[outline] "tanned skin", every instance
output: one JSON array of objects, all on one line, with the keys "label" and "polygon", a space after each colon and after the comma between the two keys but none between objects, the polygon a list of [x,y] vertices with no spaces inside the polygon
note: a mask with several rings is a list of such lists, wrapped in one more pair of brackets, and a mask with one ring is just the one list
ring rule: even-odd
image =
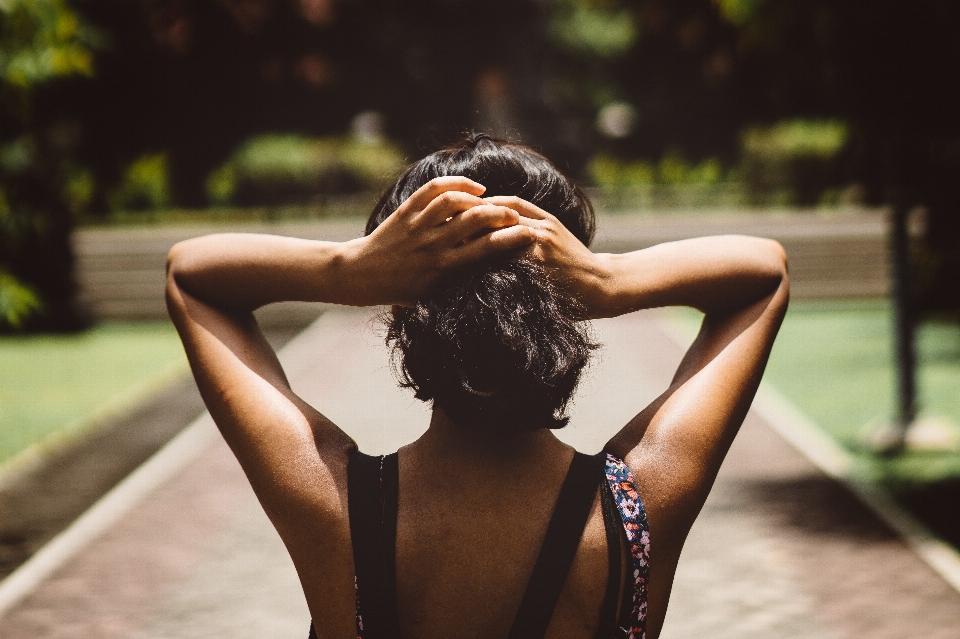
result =
[{"label": "tanned skin", "polygon": [[[753,399],[788,301],[786,254],[775,241],[739,236],[708,237],[663,244],[627,254],[593,254],[545,210],[513,197],[482,198],[484,187],[463,177],[444,177],[424,185],[369,236],[340,244],[262,235],[213,235],[181,242],[168,257],[167,302],[205,402],[293,559],[320,638],[355,638],[354,572],[347,508],[347,460],[355,445],[351,437],[293,393],[277,358],[257,326],[251,311],[265,304],[289,299],[360,306],[413,304],[445,273],[503,252],[531,250],[559,283],[573,291],[593,318],[612,317],[646,308],[679,305],[696,308],[705,314],[700,333],[684,357],[669,387],[607,442],[606,450],[624,459],[635,476],[651,527],[648,637],[659,636],[682,545],[711,488],[724,457]],[[547,430],[504,437],[459,427],[435,407],[429,429],[419,440],[401,449],[397,560],[401,634],[408,638],[492,638],[505,636],[518,606],[573,451]],[[607,576],[606,543],[599,503],[595,503],[547,635],[551,639],[585,639],[594,635]]]}]

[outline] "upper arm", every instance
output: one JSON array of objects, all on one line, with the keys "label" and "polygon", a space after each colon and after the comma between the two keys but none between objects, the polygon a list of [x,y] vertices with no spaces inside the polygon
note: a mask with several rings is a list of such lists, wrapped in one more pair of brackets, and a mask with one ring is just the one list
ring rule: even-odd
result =
[{"label": "upper arm", "polygon": [[228,312],[197,299],[179,285],[173,269],[168,269],[167,302],[171,317],[179,332],[200,392],[213,418],[241,465],[264,508],[286,541],[298,534],[297,528],[305,524],[317,530],[345,517],[345,484],[347,456],[354,445],[350,438],[322,415],[293,393],[278,359],[260,331],[251,312]]},{"label": "upper arm", "polygon": [[697,337],[685,355],[668,389],[625,426],[607,445],[608,450],[623,457],[635,475],[650,522],[651,533],[661,547],[676,544],[676,554],[707,497],[728,449],[752,402],[787,305],[789,287],[783,250],[776,246],[770,261],[780,260],[781,272],[760,298],[732,309],[708,311]]},{"label": "upper arm", "polygon": [[722,317],[705,316],[699,334],[685,355],[668,389],[624,428],[615,439],[619,442],[630,441],[625,459],[641,482],[657,484],[660,497],[672,506],[684,506],[677,514],[679,520],[692,519],[704,501],[726,453],[749,408],[762,376],[768,356],[785,309],[787,289],[785,281],[772,295],[738,312]]}]

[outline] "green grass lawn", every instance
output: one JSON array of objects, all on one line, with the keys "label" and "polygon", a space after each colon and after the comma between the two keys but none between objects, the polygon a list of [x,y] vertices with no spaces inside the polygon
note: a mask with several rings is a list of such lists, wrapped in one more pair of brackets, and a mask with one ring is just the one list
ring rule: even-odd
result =
[{"label": "green grass lawn", "polygon": [[[765,376],[765,382],[771,384],[842,445],[859,456],[884,480],[895,486],[930,482],[960,477],[960,453],[910,452],[890,459],[876,458],[865,450],[861,433],[867,423],[891,419],[895,406],[895,374],[893,364],[892,315],[886,302],[801,302],[792,303],[774,347]],[[960,425],[960,328],[957,324],[927,322],[919,329],[917,346],[920,364],[918,374],[919,407],[922,414],[943,416]],[[694,332],[699,313],[684,310],[675,314],[685,331]]]},{"label": "green grass lawn", "polygon": [[140,397],[179,371],[186,371],[186,360],[175,330],[168,322],[145,322],[131,323],[107,322],[81,334],[56,336],[0,336],[0,465],[33,444],[49,441],[49,437],[89,427],[96,419]]}]

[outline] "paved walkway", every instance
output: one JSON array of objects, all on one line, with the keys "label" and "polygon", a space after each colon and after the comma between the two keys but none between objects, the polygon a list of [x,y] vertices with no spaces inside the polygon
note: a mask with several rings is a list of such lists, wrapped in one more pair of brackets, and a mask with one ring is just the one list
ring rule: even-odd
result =
[{"label": "paved walkway", "polygon": [[[756,639],[960,638],[960,595],[940,579],[864,508],[783,441],[762,419],[750,414],[684,550],[663,637],[667,639],[717,638]],[[146,639],[228,637],[235,639],[306,637],[308,615],[292,565],[225,444],[216,440],[180,473],[140,503],[0,619],[2,639],[53,638]],[[327,314],[286,348],[281,355],[295,389],[352,434],[367,453],[387,452],[423,431],[429,415],[419,403],[394,388],[376,324],[359,311],[334,311]],[[656,313],[643,313],[596,323],[597,336],[607,344],[577,398],[571,425],[561,436],[587,453],[598,450],[609,435],[664,387],[682,353],[659,327]]]}]

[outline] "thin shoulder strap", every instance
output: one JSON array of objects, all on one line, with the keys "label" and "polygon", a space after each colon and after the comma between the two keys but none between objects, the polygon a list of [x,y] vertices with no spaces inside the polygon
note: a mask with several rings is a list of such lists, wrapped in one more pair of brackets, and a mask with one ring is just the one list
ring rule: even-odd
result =
[{"label": "thin shoulder strap", "polygon": [[[355,452],[350,458],[348,468],[348,505],[358,597],[358,613],[363,621],[364,639],[398,639],[395,580],[396,490],[396,458],[389,463],[383,458]],[[385,510],[390,500],[385,499],[384,488],[392,485],[393,497],[392,513]],[[393,518],[392,526],[385,524],[391,514]],[[385,471],[391,469],[394,473],[389,479]]]},{"label": "thin shoulder strap", "polygon": [[596,494],[602,467],[602,458],[593,457],[577,452],[574,456],[559,495],[537,560],[507,639],[541,639],[545,634],[572,564]]},{"label": "thin shoulder strap", "polygon": [[[620,531],[622,524],[613,496],[611,486],[604,473],[603,481],[601,483],[601,500],[608,553],[608,580],[605,594],[600,614],[600,623],[596,635],[596,639],[610,639],[614,637],[623,636],[617,616],[617,606],[622,582],[621,567],[621,554],[622,550]],[[600,453],[603,457],[605,462],[605,453]]]},{"label": "thin shoulder strap", "polygon": [[398,512],[398,491],[399,477],[398,454],[395,452],[384,457],[381,469],[381,491],[384,513],[383,518],[384,570],[383,574],[384,582],[382,605],[384,618],[392,630],[382,637],[399,639],[399,623],[396,570],[396,547]]}]

